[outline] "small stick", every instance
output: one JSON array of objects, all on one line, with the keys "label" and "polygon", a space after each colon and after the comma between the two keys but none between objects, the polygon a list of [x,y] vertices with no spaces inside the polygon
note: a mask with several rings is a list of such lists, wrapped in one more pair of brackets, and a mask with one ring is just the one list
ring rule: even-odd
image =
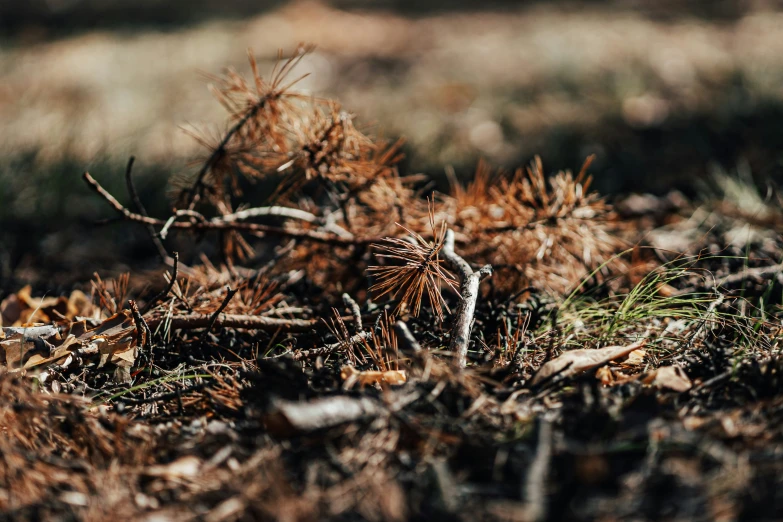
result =
[{"label": "small stick", "polygon": [[422,347],[415,338],[405,322],[401,320],[397,320],[394,325],[394,330],[400,340],[407,350],[413,353],[418,353],[422,351]]},{"label": "small stick", "polygon": [[[327,233],[309,230],[296,230],[254,223],[239,222],[233,221],[227,222],[218,217],[211,220],[199,221],[173,221],[168,228],[194,230],[241,230],[261,236],[267,235],[307,240],[325,244],[341,246],[353,246],[378,242],[381,238],[363,238],[343,237],[334,233]],[[83,178],[90,188],[102,197],[126,220],[144,224],[162,227],[166,226],[167,221],[142,215],[131,211],[121,204],[93,178],[89,173],[85,172]]]},{"label": "small stick", "polygon": [[301,350],[293,354],[294,361],[297,361],[330,354],[341,349],[354,345],[371,338],[372,334],[371,332],[361,332],[343,341],[317,348],[306,350]]},{"label": "small stick", "polygon": [[441,251],[445,260],[452,270],[459,275],[461,287],[461,301],[456,312],[456,318],[451,332],[450,351],[457,355],[457,365],[461,368],[466,367],[468,347],[479,289],[480,282],[483,277],[492,276],[492,265],[486,265],[475,273],[468,263],[454,251],[455,236],[453,230],[447,230],[443,247]]},{"label": "small stick", "polygon": [[129,300],[129,305],[136,328],[137,332],[137,345],[141,348],[147,348],[151,342],[151,332],[149,327],[140,313],[137,305],[134,300]]},{"label": "small stick", "polygon": [[[132,176],[132,171],[135,160],[135,156],[130,156],[126,168],[125,176],[127,188],[132,201],[137,212],[143,216],[148,217],[148,214],[137,192]],[[165,262],[168,257],[168,253],[152,225],[147,225],[147,229],[160,257]]]},{"label": "small stick", "polygon": [[222,312],[236,293],[238,292],[238,289],[232,289],[229,287],[227,287],[227,293],[223,301],[219,307],[210,318],[210,321],[206,329],[202,334],[199,343],[200,346],[203,346],[211,329],[213,328],[218,317]]},{"label": "small stick", "polygon": [[360,332],[363,328],[360,308],[357,302],[347,293],[343,293],[342,296],[343,301],[346,307],[350,310],[351,314],[354,318],[356,325],[356,330]]},{"label": "small stick", "polygon": [[193,210],[183,209],[182,210],[178,210],[166,221],[159,234],[162,239],[166,239],[168,232],[172,225],[182,217],[191,217],[195,218],[202,223],[210,223],[201,213]]},{"label": "small stick", "polygon": [[264,207],[250,208],[222,216],[221,221],[228,222],[240,221],[255,217],[273,216],[274,217],[284,217],[316,224],[323,224],[324,220],[313,214],[300,209],[278,206],[272,206],[268,207]]},{"label": "small stick", "polygon": [[538,440],[536,454],[527,474],[522,493],[524,501],[524,519],[533,522],[538,522],[545,519],[547,515],[546,494],[546,484],[549,472],[552,453],[552,427],[550,421],[542,418],[539,421]]},{"label": "small stick", "polygon": [[173,252],[173,270],[168,284],[166,288],[158,294],[153,297],[145,306],[141,312],[142,316],[148,312],[153,307],[171,291],[176,281],[178,273],[178,263],[179,259],[178,252]]},{"label": "small stick", "polygon": [[[251,330],[256,330],[276,332],[280,331],[295,332],[308,331],[317,325],[319,321],[308,319],[288,319],[264,316],[224,314],[215,320],[213,326]],[[146,322],[154,329],[168,319],[171,330],[186,330],[202,328],[209,326],[212,319],[211,315],[196,313],[182,315],[176,315],[169,318],[162,316],[151,318]]]}]

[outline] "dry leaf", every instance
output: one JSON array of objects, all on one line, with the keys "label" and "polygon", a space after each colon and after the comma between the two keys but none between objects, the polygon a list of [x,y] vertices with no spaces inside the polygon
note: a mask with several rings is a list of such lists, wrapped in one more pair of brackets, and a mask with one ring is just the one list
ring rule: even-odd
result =
[{"label": "dry leaf", "polygon": [[49,297],[35,298],[31,296],[31,287],[27,285],[15,294],[10,295],[0,303],[0,325],[20,326],[32,322],[46,323],[57,322],[67,319],[73,320],[77,315],[85,315],[91,306],[89,299],[84,293],[78,290],[73,291],[68,298],[64,297]]},{"label": "dry leaf", "polygon": [[603,385],[610,385],[614,383],[615,379],[613,374],[610,368],[603,366],[596,371],[596,378],[600,380]]},{"label": "dry leaf", "polygon": [[120,368],[127,369],[132,367],[138,354],[135,336],[136,327],[129,311],[123,310],[95,326],[91,326],[86,319],[71,323],[67,334],[62,335],[56,325],[37,325],[26,327],[10,327],[0,328],[0,364],[4,363],[8,370],[41,367],[54,362],[61,363],[77,349],[83,355],[100,355],[99,367],[109,362]]},{"label": "dry leaf", "polygon": [[644,361],[647,354],[645,349],[638,349],[631,352],[628,357],[623,363],[623,366],[629,367],[632,366],[640,366],[644,364]]},{"label": "dry leaf", "polygon": [[681,368],[677,366],[666,366],[657,369],[646,377],[643,382],[657,387],[663,389],[668,389],[679,392],[684,392],[690,390],[692,386],[692,382]]},{"label": "dry leaf", "polygon": [[557,374],[563,377],[574,375],[597,367],[615,359],[625,356],[644,345],[645,338],[627,346],[613,346],[597,349],[580,349],[567,351],[555,359],[543,364],[530,383],[534,386]]},{"label": "dry leaf", "polygon": [[346,387],[350,388],[357,383],[362,387],[369,385],[385,383],[391,385],[399,385],[404,384],[407,380],[407,374],[405,370],[373,371],[359,371],[353,366],[344,366],[341,370],[341,377],[346,383]]}]

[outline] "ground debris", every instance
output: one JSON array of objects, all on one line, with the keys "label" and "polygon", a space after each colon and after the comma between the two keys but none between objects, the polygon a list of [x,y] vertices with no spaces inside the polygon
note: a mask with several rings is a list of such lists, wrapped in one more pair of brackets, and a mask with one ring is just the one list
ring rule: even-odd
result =
[{"label": "ground debris", "polygon": [[[35,297],[28,286],[0,301],[0,510],[12,519],[285,520],[537,520],[775,518],[783,505],[783,458],[776,449],[783,440],[783,359],[780,354],[782,238],[762,232],[738,247],[738,227],[765,225],[727,201],[696,207],[679,195],[666,202],[652,196],[627,200],[619,220],[610,205],[590,190],[590,157],[576,174],[566,171],[547,177],[540,157],[515,173],[494,172],[483,162],[469,184],[453,181],[450,192],[422,193],[429,180],[399,173],[400,142],[385,143],[364,134],[338,102],[295,92],[292,71],[312,49],[299,47],[264,80],[251,53],[251,80],[231,71],[215,80],[215,93],[228,114],[227,131],[215,142],[200,136],[207,158],[193,175],[174,180],[175,209],[165,219],[148,216],[127,172],[131,209],[88,174],[82,179],[127,226],[142,225],[167,266],[155,272],[154,283],[126,275],[105,281],[96,275],[87,294],[76,289],[66,297]],[[169,250],[182,234],[205,248],[187,258]],[[251,180],[277,188],[260,201],[241,199]],[[779,223],[779,209],[769,208],[764,223]],[[666,246],[684,244],[688,251],[671,253]],[[656,222],[652,235],[638,224]]]}]

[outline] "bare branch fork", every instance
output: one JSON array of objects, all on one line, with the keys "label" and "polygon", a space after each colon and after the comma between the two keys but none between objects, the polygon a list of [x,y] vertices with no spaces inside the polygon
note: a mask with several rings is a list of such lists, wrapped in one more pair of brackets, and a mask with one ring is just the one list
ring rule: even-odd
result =
[{"label": "bare branch fork", "polygon": [[446,262],[452,270],[458,274],[461,287],[461,301],[456,312],[456,318],[451,332],[450,351],[457,355],[457,365],[463,369],[467,363],[467,352],[473,323],[476,304],[479,293],[480,282],[482,278],[492,276],[492,265],[486,265],[478,271],[474,271],[466,261],[454,251],[455,238],[453,230],[447,230],[443,247],[441,251]]},{"label": "bare branch fork", "polygon": [[[242,212],[230,215],[231,220],[227,220],[223,217],[207,219],[197,212],[190,210],[180,211],[170,219],[166,221],[136,213],[123,206],[117,199],[102,187],[89,173],[85,172],[82,177],[89,187],[103,198],[126,220],[167,229],[196,230],[237,230],[255,234],[261,236],[265,235],[307,240],[320,243],[341,246],[351,246],[376,242],[379,238],[356,238],[349,232],[343,229],[337,233],[335,224],[330,224],[329,232],[323,232],[315,230],[292,230],[263,224],[242,222],[238,220],[250,217],[249,212],[242,216]],[[271,207],[265,211],[265,215],[278,215],[282,217],[300,219],[307,213],[303,211],[295,212],[277,212],[281,207]],[[197,218],[194,220],[180,221],[176,219],[184,215]],[[307,216],[303,221],[312,222],[317,222],[320,218]],[[262,215],[258,210],[256,215]]]}]

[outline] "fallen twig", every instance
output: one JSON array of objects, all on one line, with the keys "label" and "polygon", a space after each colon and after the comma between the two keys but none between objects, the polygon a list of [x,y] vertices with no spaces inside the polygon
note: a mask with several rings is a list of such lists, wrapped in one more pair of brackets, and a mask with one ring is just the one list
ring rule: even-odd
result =
[{"label": "fallen twig", "polygon": [[[127,189],[136,210],[140,214],[146,217],[148,214],[137,192],[132,176],[132,171],[135,160],[135,156],[130,156],[127,165],[125,175]],[[152,225],[148,225],[147,229],[152,240],[161,258],[164,262],[169,258],[168,253],[160,238]]]},{"label": "fallen twig", "polygon": [[343,348],[345,348],[371,338],[372,334],[371,332],[361,332],[343,341],[317,348],[306,350],[301,350],[294,353],[293,357],[296,361],[330,354]]},{"label": "fallen twig", "polygon": [[360,308],[357,302],[347,293],[343,293],[342,298],[345,305],[350,310],[351,314],[354,318],[356,325],[356,330],[360,333],[363,329],[363,327]]},{"label": "fallen twig", "polygon": [[773,265],[744,269],[738,272],[729,274],[718,279],[714,280],[712,284],[701,288],[693,286],[678,290],[676,295],[680,295],[692,293],[705,289],[716,289],[722,287],[729,287],[734,286],[749,280],[760,280],[771,277],[777,277],[779,281],[783,283],[783,263]]},{"label": "fallen twig", "polygon": [[[251,330],[280,331],[296,332],[308,330],[317,325],[319,321],[306,319],[287,319],[264,316],[224,314],[215,319],[213,326],[218,326],[226,328],[235,328]],[[172,330],[182,330],[204,328],[211,323],[212,315],[194,313],[185,315],[176,315],[169,318],[162,316],[146,320],[152,330],[165,321],[168,321]]]},{"label": "fallen twig", "polygon": [[179,258],[178,252],[174,252],[173,257],[173,268],[168,285],[165,289],[148,301],[142,310],[141,315],[143,316],[171,291],[177,279]]},{"label": "fallen twig", "polygon": [[288,436],[300,433],[305,433],[336,426],[341,424],[379,415],[388,410],[377,402],[367,397],[355,398],[344,396],[336,396],[304,402],[295,402],[280,400],[274,401],[272,411],[264,417],[266,427],[270,432],[278,436]]},{"label": "fallen twig", "polygon": [[536,522],[546,519],[547,512],[546,493],[546,484],[549,472],[552,450],[552,427],[550,422],[542,417],[539,422],[538,439],[536,454],[528,472],[523,488],[522,494],[524,501],[524,519],[531,522]]},{"label": "fallen twig", "polygon": [[[102,197],[126,220],[159,227],[166,227],[183,230],[232,230],[245,231],[262,237],[267,235],[300,239],[321,243],[340,246],[351,246],[376,242],[379,238],[365,238],[343,237],[334,233],[327,233],[311,230],[295,230],[255,223],[250,223],[234,221],[224,221],[221,217],[192,221],[167,221],[142,215],[131,211],[121,204],[92,177],[89,173],[85,172],[83,178],[90,188]],[[192,216],[199,213],[192,211],[180,212],[173,218],[186,214]]]},{"label": "fallen twig", "polygon": [[442,251],[444,259],[449,265],[452,270],[458,274],[461,286],[461,301],[457,310],[454,325],[451,332],[450,351],[457,355],[457,365],[463,369],[467,363],[467,355],[468,347],[480,282],[483,277],[492,276],[492,265],[486,265],[475,273],[468,263],[454,251],[454,234],[453,230],[447,230]]},{"label": "fallen twig", "polygon": [[217,319],[236,293],[237,293],[238,289],[232,289],[227,287],[227,291],[226,295],[218,309],[211,315],[210,321],[207,327],[201,336],[199,343],[200,345],[204,344],[210,332],[214,326]]},{"label": "fallen twig", "polygon": [[403,320],[397,320],[394,325],[394,330],[397,335],[399,340],[403,346],[403,351],[408,351],[414,353],[421,352],[422,348],[418,341],[415,338]]},{"label": "fallen twig", "polygon": [[149,327],[142,316],[135,301],[130,299],[129,305],[136,328],[137,334],[137,346],[141,349],[147,348],[150,344],[151,340],[151,332]]}]

